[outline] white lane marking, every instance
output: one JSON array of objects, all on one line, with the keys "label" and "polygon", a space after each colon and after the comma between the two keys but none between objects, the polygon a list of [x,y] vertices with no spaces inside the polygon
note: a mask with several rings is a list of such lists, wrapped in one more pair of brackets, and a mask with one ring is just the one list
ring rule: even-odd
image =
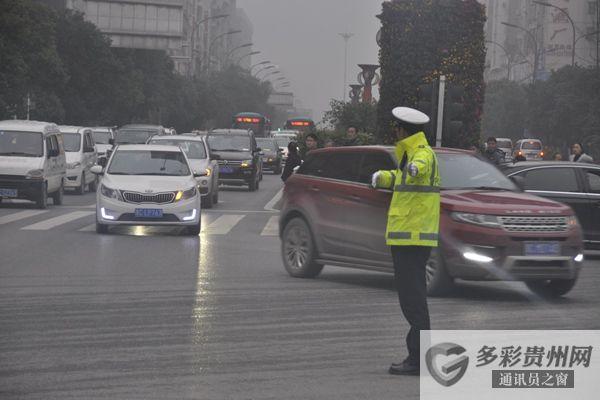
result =
[{"label": "white lane marking", "polygon": [[279,232],[278,227],[279,220],[279,216],[273,216],[269,218],[269,219],[262,232],[261,231],[261,236],[277,236]]},{"label": "white lane marking", "polygon": [[28,211],[23,211],[1,217],[0,218],[0,225],[6,224],[20,220],[36,216],[42,214],[49,212],[45,210],[26,210]]},{"label": "white lane marking", "polygon": [[269,202],[264,206],[264,210],[271,211],[280,211],[278,210],[273,208],[281,198],[284,189],[282,187]]},{"label": "white lane marking", "polygon": [[82,218],[95,214],[95,211],[76,211],[46,220],[21,228],[23,230],[47,230],[73,221]]},{"label": "white lane marking", "polygon": [[215,220],[208,224],[205,230],[203,230],[206,234],[213,235],[224,235],[228,234],[239,221],[245,217],[245,215],[222,215]]}]

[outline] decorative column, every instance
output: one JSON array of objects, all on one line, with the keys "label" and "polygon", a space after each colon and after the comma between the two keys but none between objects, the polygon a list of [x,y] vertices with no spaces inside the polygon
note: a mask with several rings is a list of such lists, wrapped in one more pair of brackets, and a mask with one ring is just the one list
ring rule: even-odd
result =
[{"label": "decorative column", "polygon": [[349,85],[351,89],[349,93],[349,95],[351,103],[355,104],[359,102],[360,100],[361,92],[363,88],[363,85],[357,84],[352,84],[354,85]]},{"label": "decorative column", "polygon": [[364,86],[362,97],[363,102],[368,103],[372,103],[372,86],[378,83],[380,79],[378,74],[376,74],[376,71],[379,67],[379,65],[367,64],[359,64],[358,66],[363,70],[358,76],[358,81]]}]

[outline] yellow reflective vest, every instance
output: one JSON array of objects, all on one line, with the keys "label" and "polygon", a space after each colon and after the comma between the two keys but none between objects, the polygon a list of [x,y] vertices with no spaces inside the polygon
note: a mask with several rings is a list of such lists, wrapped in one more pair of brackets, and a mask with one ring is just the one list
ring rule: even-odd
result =
[{"label": "yellow reflective vest", "polygon": [[[423,132],[419,132],[397,143],[395,151],[399,164],[398,170],[386,171],[379,171],[375,186],[378,188],[394,190],[389,210],[386,233],[386,241],[389,246],[425,246],[436,247],[438,243],[440,212],[440,179],[436,155],[429,145]],[[404,168],[400,170],[400,163],[406,154],[406,161]]]}]

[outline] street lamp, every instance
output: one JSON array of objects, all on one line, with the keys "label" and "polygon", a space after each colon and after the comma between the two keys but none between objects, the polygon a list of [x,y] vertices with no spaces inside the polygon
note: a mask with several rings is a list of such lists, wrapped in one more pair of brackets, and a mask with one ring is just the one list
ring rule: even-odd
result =
[{"label": "street lamp", "polygon": [[210,69],[210,65],[212,56],[212,50],[213,46],[216,42],[218,40],[223,37],[243,32],[240,30],[231,30],[218,35],[210,42],[210,43],[208,47],[208,52],[207,56],[209,60],[207,64],[207,70]]},{"label": "street lamp", "polygon": [[278,70],[276,71],[274,71],[269,73],[264,76],[263,77],[261,80],[266,80],[266,78],[267,78],[274,75],[281,74],[282,72]]},{"label": "street lamp", "polygon": [[570,16],[568,12],[563,9],[559,7],[549,3],[536,0],[533,0],[533,3],[546,7],[550,7],[555,9],[559,11],[565,15],[571,23],[573,32],[572,47],[572,66],[576,65],[575,64],[575,56],[576,34],[576,28],[575,24],[573,20]]},{"label": "street lamp", "polygon": [[254,77],[258,77],[259,74],[264,71],[276,68],[276,66],[274,65],[270,65],[265,67],[264,67],[258,70],[254,75]]},{"label": "street lamp", "polygon": [[507,59],[507,79],[510,80],[511,78],[511,72],[513,61],[514,61],[511,55],[505,47],[496,41],[488,40],[486,42],[497,46],[503,50]]},{"label": "street lamp", "polygon": [[518,29],[526,33],[532,39],[534,47],[534,70],[532,78],[532,82],[535,83],[537,76],[538,71],[539,57],[538,44],[537,39],[533,33],[525,28],[517,25],[505,22],[500,23],[504,25],[513,28]]},{"label": "street lamp", "polygon": [[339,33],[338,35],[342,37],[344,41],[344,73],[343,94],[343,100],[345,103],[346,99],[346,95],[347,75],[347,58],[348,42],[350,38],[354,36],[354,34],[352,33]]},{"label": "street lamp", "polygon": [[252,71],[255,67],[271,63],[271,62],[267,60],[255,64],[251,66],[249,71],[252,75]]},{"label": "street lamp", "polygon": [[193,75],[195,68],[194,58],[195,44],[195,40],[196,32],[200,25],[206,22],[213,20],[221,19],[229,17],[229,14],[221,14],[217,15],[214,15],[203,19],[199,21],[194,23],[191,34],[191,38],[190,42],[191,46],[190,56],[191,62],[191,67],[189,71],[189,75]]},{"label": "street lamp", "polygon": [[232,48],[226,55],[224,61],[227,62],[227,61],[232,54],[237,50],[244,48],[247,48],[253,46],[253,43],[246,43],[239,46]]},{"label": "street lamp", "polygon": [[242,59],[244,59],[244,58],[259,54],[262,52],[258,51],[252,51],[238,58],[236,62],[233,64],[238,65],[239,65]]}]

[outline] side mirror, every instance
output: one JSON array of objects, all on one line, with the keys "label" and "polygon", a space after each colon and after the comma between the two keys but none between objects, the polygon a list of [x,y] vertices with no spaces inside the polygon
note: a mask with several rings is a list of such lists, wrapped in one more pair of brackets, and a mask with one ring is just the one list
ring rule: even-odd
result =
[{"label": "side mirror", "polygon": [[103,175],[103,170],[104,170],[103,166],[99,165],[95,165],[91,167],[90,172],[91,172],[96,175]]},{"label": "side mirror", "polygon": [[525,188],[525,181],[524,177],[516,175],[514,175],[509,178],[520,190],[524,190]]},{"label": "side mirror", "polygon": [[206,171],[199,172],[197,171],[193,171],[193,176],[196,178],[209,176],[208,175],[206,172]]}]

